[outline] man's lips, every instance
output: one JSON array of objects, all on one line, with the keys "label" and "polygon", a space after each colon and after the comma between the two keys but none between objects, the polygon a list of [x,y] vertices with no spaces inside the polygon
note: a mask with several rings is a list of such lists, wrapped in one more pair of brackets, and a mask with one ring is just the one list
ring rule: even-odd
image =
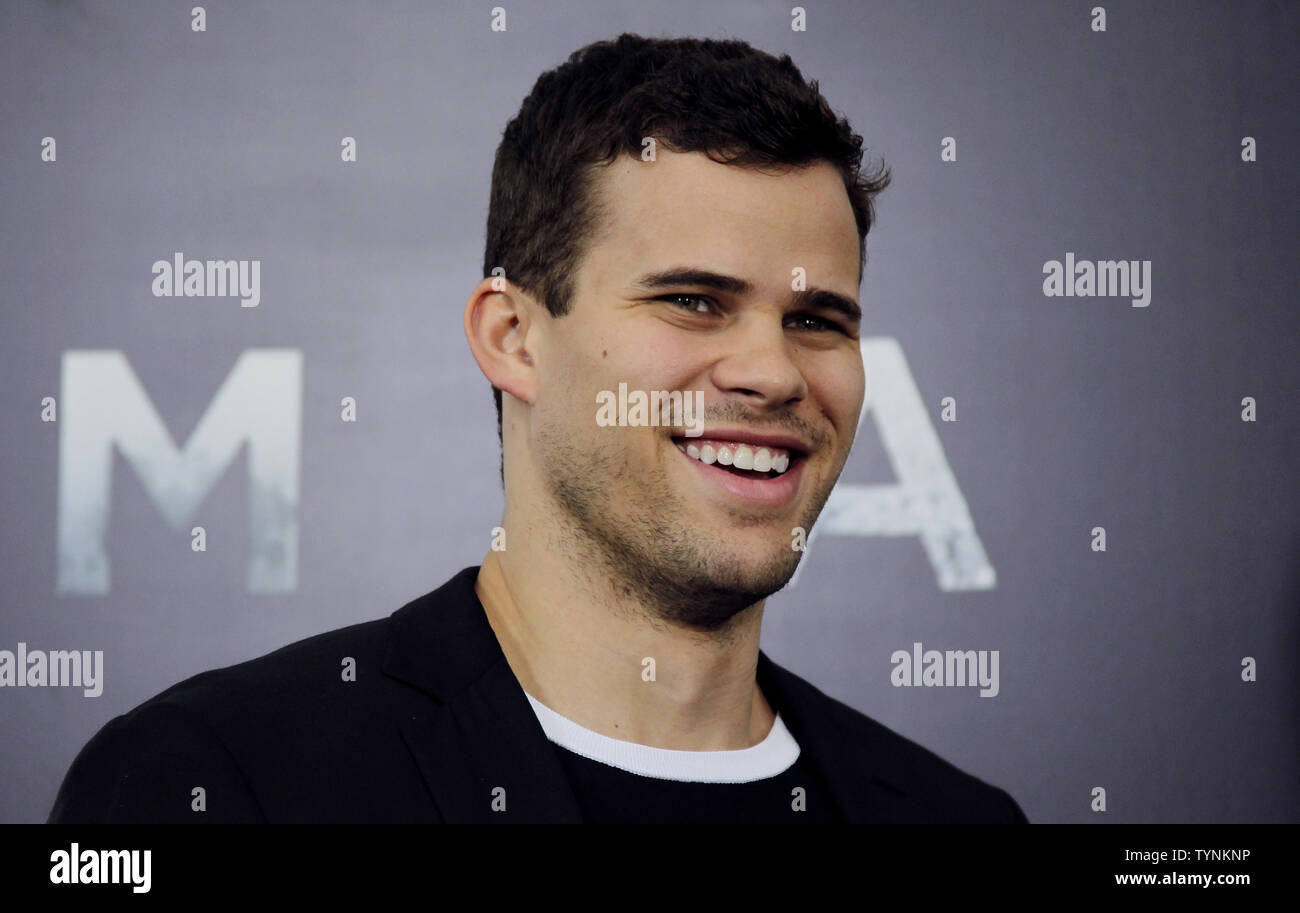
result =
[{"label": "man's lips", "polygon": [[[683,458],[694,465],[706,484],[728,496],[760,505],[779,506],[789,503],[796,495],[807,459],[804,451],[764,445],[759,442],[775,440],[767,436],[748,436],[753,443],[740,443],[735,437],[725,440],[711,436],[697,438],[675,437],[672,442]],[[741,468],[735,467],[736,455],[740,455]],[[697,452],[698,456],[688,455],[687,447]]]},{"label": "man's lips", "polygon": [[674,439],[689,442],[697,442],[707,440],[747,444],[755,448],[762,447],[777,448],[806,455],[812,451],[813,447],[810,443],[797,436],[778,432],[760,432],[741,429],[731,429],[717,427],[708,429],[698,436],[677,435]]}]

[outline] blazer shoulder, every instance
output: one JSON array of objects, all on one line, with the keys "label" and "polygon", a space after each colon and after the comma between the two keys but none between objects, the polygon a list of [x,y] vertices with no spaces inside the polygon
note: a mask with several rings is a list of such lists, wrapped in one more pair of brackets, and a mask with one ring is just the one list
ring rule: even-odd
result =
[{"label": "blazer shoulder", "polygon": [[264,820],[263,813],[241,770],[219,737],[198,717],[174,705],[150,701],[107,722],[77,754],[60,787],[47,822],[83,824],[121,823],[256,822]]},{"label": "blazer shoulder", "polygon": [[854,770],[867,771],[882,787],[926,805],[935,821],[962,821],[1028,823],[1027,817],[1010,793],[967,772],[923,746],[821,690],[796,674],[771,662],[772,672],[779,682],[784,697],[800,717],[796,739],[814,741],[823,753],[833,753]]},{"label": "blazer shoulder", "polygon": [[[79,752],[64,778],[48,820],[53,823],[261,821],[266,817],[249,774],[265,766],[265,759],[282,753],[288,762],[322,748],[347,730],[348,719],[365,719],[373,694],[389,619],[378,619],[314,635],[250,660],[190,676],[106,723]],[[350,662],[357,682],[372,679],[371,685],[351,689],[343,673]]]},{"label": "blazer shoulder", "polygon": [[296,699],[304,692],[318,692],[324,676],[339,682],[350,665],[358,682],[363,672],[377,671],[391,619],[383,618],[342,627],[304,638],[259,656],[228,666],[202,672],[176,683],[148,700],[145,704],[164,703],[200,710],[216,701],[226,701],[234,694],[244,694],[265,703]]}]

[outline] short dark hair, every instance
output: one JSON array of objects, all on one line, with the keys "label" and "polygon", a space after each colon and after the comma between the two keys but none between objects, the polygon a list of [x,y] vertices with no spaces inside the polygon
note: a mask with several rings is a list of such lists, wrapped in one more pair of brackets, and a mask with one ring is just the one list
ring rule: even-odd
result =
[{"label": "short dark hair", "polygon": [[[826,160],[843,178],[860,236],[859,280],[865,260],[865,238],[874,220],[873,198],[890,183],[890,170],[862,171],[863,141],[821,96],[816,79],[807,83],[787,53],[777,58],[742,41],[686,38],[649,38],[626,33],[614,40],[595,42],[574,52],[565,63],[541,75],[504,132],[493,167],[483,272],[485,279],[499,266],[508,280],[539,299],[554,318],[567,314],[583,246],[592,235],[599,211],[591,191],[592,170],[625,154],[640,156],[645,136],[673,152],[703,152],[719,163],[761,167],[804,166]],[[502,393],[493,385],[499,438],[502,442]]]}]

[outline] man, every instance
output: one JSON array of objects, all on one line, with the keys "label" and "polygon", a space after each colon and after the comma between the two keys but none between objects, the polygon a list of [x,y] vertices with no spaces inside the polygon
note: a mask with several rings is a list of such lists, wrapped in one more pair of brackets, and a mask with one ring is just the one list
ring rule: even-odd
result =
[{"label": "man", "polygon": [[[758,650],[764,599],[789,581],[801,556],[799,537],[812,527],[848,457],[864,396],[857,300],[874,197],[889,177],[861,172],[862,142],[792,65],[734,41],[652,40],[626,35],[585,48],[542,77],[506,129],[494,166],[484,272],[463,313],[468,342],[498,401],[505,515],[484,562],[386,618],[314,637],[254,661],[191,678],[108,724],[73,763],[50,818],[55,821],[589,821],[622,822],[1026,821],[1014,800],[784,671]],[[598,410],[628,390],[670,394],[665,409]]]}]

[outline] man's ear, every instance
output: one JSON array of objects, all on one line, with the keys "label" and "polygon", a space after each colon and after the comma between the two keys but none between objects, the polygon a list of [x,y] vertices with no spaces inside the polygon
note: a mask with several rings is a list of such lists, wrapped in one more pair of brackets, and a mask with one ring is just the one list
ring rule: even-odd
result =
[{"label": "man's ear", "polygon": [[464,328],[472,355],[483,373],[492,385],[526,403],[532,403],[536,388],[536,375],[532,356],[525,344],[531,318],[538,306],[527,293],[500,277],[486,277],[471,292],[464,313]]}]

